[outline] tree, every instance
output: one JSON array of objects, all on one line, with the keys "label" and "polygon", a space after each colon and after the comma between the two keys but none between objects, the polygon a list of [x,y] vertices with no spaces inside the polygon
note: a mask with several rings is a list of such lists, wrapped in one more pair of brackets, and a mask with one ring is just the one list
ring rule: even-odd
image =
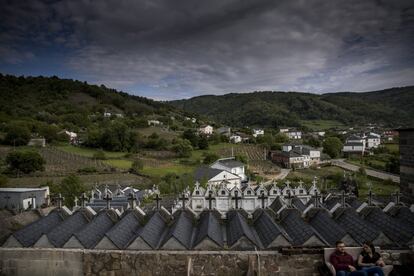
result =
[{"label": "tree", "polygon": [[219,156],[217,154],[213,153],[203,153],[203,163],[206,164],[210,164],[214,162],[218,159],[219,159]]},{"label": "tree", "polygon": [[199,146],[198,145],[198,142],[199,138],[196,134],[194,130],[190,129],[188,129],[183,132],[182,137],[184,139],[186,139],[190,141],[192,146],[195,147]]},{"label": "tree", "polygon": [[207,138],[205,136],[201,136],[199,139],[198,144],[198,148],[202,150],[207,149],[208,149],[209,146]]},{"label": "tree", "polygon": [[328,139],[327,137],[323,143],[323,152],[327,154],[332,158],[335,158],[340,156],[341,148],[342,150],[343,145],[340,139],[336,137],[329,137]]},{"label": "tree", "polygon": [[17,174],[21,172],[27,174],[36,171],[43,171],[44,167],[45,161],[39,153],[34,151],[28,150],[21,150],[19,151],[14,151],[9,153],[6,158],[6,162],[10,170],[17,173]]},{"label": "tree", "polygon": [[190,157],[192,152],[193,148],[190,142],[186,139],[180,139],[175,143],[177,144],[173,145],[172,150],[177,153],[179,157]]},{"label": "tree", "polygon": [[10,126],[8,131],[4,140],[6,144],[12,145],[15,146],[27,145],[30,139],[30,132],[28,128],[24,126],[14,125]]},{"label": "tree", "polygon": [[65,199],[63,203],[69,207],[73,207],[74,205],[74,201],[75,197],[79,197],[82,193],[86,192],[86,188],[78,176],[74,175],[69,175],[63,179],[60,186],[58,190],[62,195]]}]

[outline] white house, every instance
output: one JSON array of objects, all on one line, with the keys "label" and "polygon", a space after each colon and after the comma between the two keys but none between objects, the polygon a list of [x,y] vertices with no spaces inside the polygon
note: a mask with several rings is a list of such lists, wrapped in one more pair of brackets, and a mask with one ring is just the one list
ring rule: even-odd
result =
[{"label": "white house", "polygon": [[233,135],[229,137],[230,142],[234,143],[238,143],[242,142],[242,137],[238,135]]},{"label": "white house", "polygon": [[147,121],[149,126],[157,126],[162,124],[160,121],[156,120],[149,120]]},{"label": "white house", "polygon": [[66,134],[68,136],[69,140],[70,143],[72,144],[76,144],[78,141],[77,137],[78,137],[77,133],[65,130],[62,131],[58,134],[62,133]]},{"label": "white house", "polygon": [[107,118],[111,117],[112,115],[112,113],[110,112],[105,111],[103,114],[104,117]]},{"label": "white house", "polygon": [[289,138],[290,139],[294,139],[299,140],[297,139],[302,139],[302,132],[300,131],[290,131],[286,132],[286,133]]},{"label": "white house", "polygon": [[[282,147],[282,151],[290,154],[288,155],[289,159],[289,168],[294,163],[296,168],[306,168],[314,164],[319,164],[320,162],[321,153],[320,150],[311,147],[306,145],[284,144]],[[287,161],[286,159],[285,162]],[[285,166],[287,165],[286,163]]]},{"label": "white house", "polygon": [[207,181],[208,184],[215,186],[221,185],[225,185],[229,190],[236,186],[239,187],[241,186],[241,177],[237,175],[225,170],[208,167],[200,167],[195,170],[194,177],[196,181],[201,182]]},{"label": "white house", "polygon": [[209,167],[216,169],[223,170],[224,170],[236,175],[238,175],[241,179],[241,181],[247,181],[247,177],[245,174],[245,165],[241,162],[238,161],[233,158],[235,157],[230,157],[232,158],[223,158],[218,160]]},{"label": "white house", "polygon": [[253,129],[253,135],[252,133],[253,137],[256,137],[260,135],[264,135],[264,130],[262,129]]},{"label": "white house", "polygon": [[289,128],[280,128],[279,131],[281,133],[285,133],[289,132]]},{"label": "white house", "polygon": [[19,211],[20,210],[32,209],[39,208],[43,205],[48,206],[50,197],[49,190],[49,186],[39,188],[0,188],[0,208]]},{"label": "white house", "polygon": [[381,144],[381,139],[379,134],[371,133],[366,137],[366,147],[367,149],[376,148]]},{"label": "white house", "polygon": [[365,151],[365,139],[359,136],[353,135],[349,137],[348,137],[345,144],[344,145],[342,151],[345,155],[354,154],[363,155]]},{"label": "white house", "polygon": [[205,126],[201,126],[198,130],[200,134],[210,135],[213,134],[213,127],[209,125],[203,125]]}]

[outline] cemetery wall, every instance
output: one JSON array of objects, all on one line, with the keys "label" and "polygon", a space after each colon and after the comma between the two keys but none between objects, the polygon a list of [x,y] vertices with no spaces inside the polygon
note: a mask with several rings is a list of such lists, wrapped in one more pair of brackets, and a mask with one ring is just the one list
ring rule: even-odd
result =
[{"label": "cemetery wall", "polygon": [[[65,276],[90,275],[206,275],[271,275],[290,276],[319,275],[317,267],[322,264],[323,254],[319,251],[297,251],[280,253],[273,251],[148,251],[89,250],[73,249],[38,249],[26,248],[22,249],[12,248],[0,248],[0,275],[36,276],[61,275]],[[394,251],[383,254],[388,263],[400,264],[402,259],[406,258],[407,252]],[[413,257],[412,251],[410,256],[412,261]]]}]

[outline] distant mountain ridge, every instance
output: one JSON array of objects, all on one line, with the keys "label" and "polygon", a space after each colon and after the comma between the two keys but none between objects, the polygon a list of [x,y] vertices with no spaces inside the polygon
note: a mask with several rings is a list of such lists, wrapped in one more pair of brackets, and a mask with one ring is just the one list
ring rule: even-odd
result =
[{"label": "distant mountain ridge", "polygon": [[274,92],[270,91],[246,93],[233,93],[219,96],[213,95],[200,96],[185,100],[179,100],[168,102],[173,106],[191,112],[206,116],[218,122],[234,126],[255,126],[268,127],[291,126],[301,126],[301,120],[335,120],[347,125],[373,123],[379,123],[389,127],[414,126],[414,86],[406,86],[408,87],[392,88],[379,91],[365,92],[343,92],[322,94],[322,95],[298,92]]}]

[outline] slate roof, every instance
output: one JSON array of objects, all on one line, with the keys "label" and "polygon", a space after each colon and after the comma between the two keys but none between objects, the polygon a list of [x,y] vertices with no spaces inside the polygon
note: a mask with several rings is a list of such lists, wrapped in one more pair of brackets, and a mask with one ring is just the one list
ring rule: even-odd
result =
[{"label": "slate roof", "polygon": [[218,245],[223,247],[223,237],[220,223],[216,216],[212,213],[214,212],[209,210],[208,211],[204,211],[200,216],[200,222],[198,227],[194,243],[194,246],[197,245],[203,240],[208,237]]},{"label": "slate roof", "polygon": [[394,211],[392,215],[401,223],[407,225],[407,227],[411,227],[412,232],[414,233],[414,213],[410,211],[411,210],[407,207],[403,206],[393,207]]},{"label": "slate roof", "polygon": [[128,210],[130,211],[126,212],[119,222],[108,231],[105,235],[120,249],[126,248],[133,238],[142,230],[142,226],[137,215],[136,215],[134,211]]},{"label": "slate roof", "polygon": [[176,217],[176,218],[173,224],[169,229],[164,239],[164,243],[168,241],[169,239],[173,237],[178,241],[185,247],[188,249],[192,248],[191,247],[191,241],[193,229],[193,218],[191,214],[184,210],[180,210],[175,213]]},{"label": "slate roof", "polygon": [[343,145],[346,146],[363,146],[363,143],[361,142],[347,142]]},{"label": "slate roof", "polygon": [[235,244],[238,240],[244,236],[249,239],[252,243],[257,245],[254,235],[251,228],[250,228],[242,214],[238,211],[237,212],[236,210],[228,212],[227,238],[227,242],[229,246],[231,246]]},{"label": "slate roof", "polygon": [[271,209],[277,213],[284,205],[280,197],[278,197],[280,196],[276,197],[274,201],[273,201],[269,207]]},{"label": "slate roof", "polygon": [[339,208],[335,213],[335,221],[346,231],[354,238],[354,240],[361,244],[365,241],[373,241],[379,236],[380,232],[376,227],[368,223],[359,216],[355,209],[351,208]]},{"label": "slate roof", "polygon": [[56,247],[62,247],[69,239],[73,234],[87,224],[91,220],[91,216],[88,215],[84,209],[80,209],[66,219],[51,231],[47,235],[50,242]]},{"label": "slate roof", "polygon": [[292,200],[292,205],[296,208],[300,210],[302,213],[307,207],[299,198],[295,197],[294,197]]},{"label": "slate roof", "polygon": [[347,233],[330,215],[326,209],[318,209],[309,220],[309,222],[313,228],[317,230],[320,235],[332,246],[335,246],[335,242],[342,239]]},{"label": "slate roof", "polygon": [[261,212],[254,222],[254,227],[262,243],[266,248],[280,235],[282,235],[289,240],[286,233],[281,227],[277,225],[270,215],[265,211],[261,211]]},{"label": "slate roof", "polygon": [[363,209],[364,213],[363,215],[365,220],[379,228],[381,230],[389,237],[395,242],[400,245],[406,244],[413,239],[414,234],[409,227],[401,223],[396,219],[392,217],[385,214],[380,208],[376,207],[367,207]]},{"label": "slate roof", "polygon": [[46,216],[42,217],[36,221],[35,221],[21,229],[15,232],[13,235],[24,247],[29,247],[36,243],[39,238],[44,234],[46,234],[53,230],[53,228],[61,223],[64,219],[64,214],[60,210],[56,209],[52,211]]},{"label": "slate roof", "polygon": [[200,181],[204,179],[206,179],[208,180],[214,177],[223,171],[223,170],[216,169],[204,166],[197,168],[194,173],[194,176],[195,180]]},{"label": "slate roof", "polygon": [[163,233],[166,228],[166,223],[163,218],[159,212],[155,212],[151,217],[149,221],[145,224],[144,228],[140,233],[139,232],[135,238],[140,237],[150,246],[154,249],[157,249]]},{"label": "slate roof", "polygon": [[324,201],[324,206],[329,210],[331,210],[337,203],[341,204],[341,199],[338,197],[332,197]]},{"label": "slate roof", "polygon": [[95,216],[93,220],[78,231],[73,234],[80,242],[84,247],[89,249],[94,247],[104,236],[107,231],[114,225],[113,217],[116,217],[116,214],[111,210],[103,210]]},{"label": "slate roof", "polygon": [[316,235],[316,233],[310,225],[309,225],[303,220],[299,211],[295,209],[284,209],[281,215],[282,217],[281,224],[288,234],[292,239],[292,244],[295,246],[299,246],[306,242],[310,238],[314,235]]},{"label": "slate roof", "polygon": [[232,159],[226,159],[224,160],[218,160],[218,162],[224,166],[225,166],[229,168],[244,167],[245,165],[245,164],[239,161]]}]

